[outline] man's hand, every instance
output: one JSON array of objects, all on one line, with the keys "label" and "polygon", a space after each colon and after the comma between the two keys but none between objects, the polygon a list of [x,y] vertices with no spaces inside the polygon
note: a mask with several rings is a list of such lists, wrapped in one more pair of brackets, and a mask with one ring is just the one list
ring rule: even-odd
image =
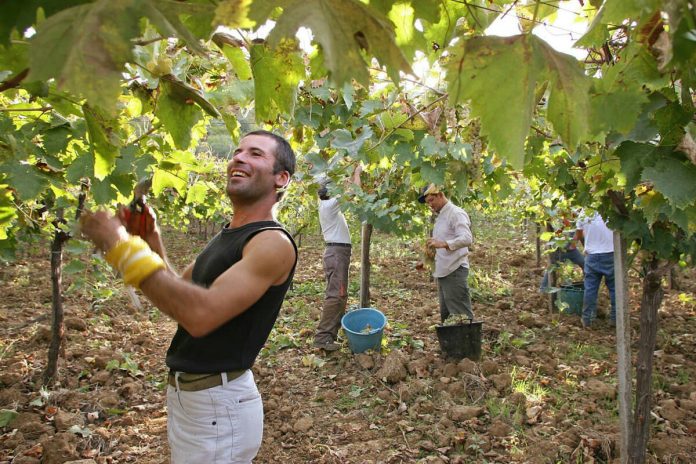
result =
[{"label": "man's hand", "polygon": [[105,252],[114,246],[119,241],[128,238],[128,233],[119,218],[104,210],[95,212],[84,211],[80,218],[80,231],[101,250]]},{"label": "man's hand", "polygon": [[117,212],[117,216],[130,234],[135,235],[140,235],[150,247],[154,251],[164,259],[169,269],[173,269],[168,261],[162,239],[160,229],[157,223],[155,211],[146,204],[143,208],[141,212],[132,212],[128,206],[120,206]]},{"label": "man's hand", "polygon": [[446,241],[430,238],[427,242],[427,246],[431,248],[437,249],[440,248],[448,249],[448,245]]}]

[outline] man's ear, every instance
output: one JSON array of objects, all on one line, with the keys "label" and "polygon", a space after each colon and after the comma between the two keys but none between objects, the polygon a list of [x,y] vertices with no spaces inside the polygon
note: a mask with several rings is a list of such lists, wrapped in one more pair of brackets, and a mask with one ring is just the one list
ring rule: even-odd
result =
[{"label": "man's ear", "polygon": [[276,174],[275,175],[275,186],[277,190],[284,189],[289,185],[290,181],[290,175],[288,171],[282,171]]}]

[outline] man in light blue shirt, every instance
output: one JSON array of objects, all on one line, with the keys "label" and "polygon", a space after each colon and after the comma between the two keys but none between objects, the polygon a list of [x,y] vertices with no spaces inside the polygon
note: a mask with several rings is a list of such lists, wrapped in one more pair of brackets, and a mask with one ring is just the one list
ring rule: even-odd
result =
[{"label": "man in light blue shirt", "polygon": [[437,213],[432,236],[427,242],[427,246],[435,250],[435,268],[432,276],[437,279],[441,317],[443,324],[450,315],[463,315],[473,320],[473,316],[470,294],[468,286],[469,260],[469,248],[472,244],[471,222],[467,213],[461,208],[452,204],[436,186],[431,183],[417,200],[422,203],[427,203],[431,210]]}]

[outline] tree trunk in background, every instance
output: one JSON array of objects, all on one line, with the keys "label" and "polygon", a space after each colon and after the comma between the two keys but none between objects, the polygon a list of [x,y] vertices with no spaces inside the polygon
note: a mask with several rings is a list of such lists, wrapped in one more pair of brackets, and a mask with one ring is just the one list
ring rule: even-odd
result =
[{"label": "tree trunk in background", "polygon": [[371,237],[373,226],[367,222],[363,222],[361,230],[361,275],[360,298],[360,307],[365,308],[370,307],[370,265],[370,249]]},{"label": "tree trunk in background", "polygon": [[62,257],[63,245],[67,240],[69,235],[58,227],[63,221],[63,213],[60,209],[57,214],[57,222],[51,247],[51,271],[52,293],[52,323],[51,340],[48,353],[48,359],[45,371],[43,377],[43,385],[47,386],[54,380],[57,370],[57,366],[62,340],[64,336],[64,327],[63,322],[64,316],[62,294]]},{"label": "tree trunk in background", "polygon": [[654,352],[656,341],[658,310],[661,304],[664,292],[661,285],[662,273],[658,267],[658,259],[652,256],[646,265],[646,273],[643,279],[643,290],[641,302],[639,350],[636,368],[636,403],[633,421],[630,449],[629,462],[635,464],[645,463],[647,443],[649,438],[651,419],[652,394],[651,387]]},{"label": "tree trunk in background", "polygon": [[632,378],[630,332],[630,313],[627,274],[626,242],[618,231],[614,231],[614,262],[615,284],[616,314],[617,368],[619,399],[619,411],[621,438],[620,447],[621,464],[628,463],[632,418]]}]

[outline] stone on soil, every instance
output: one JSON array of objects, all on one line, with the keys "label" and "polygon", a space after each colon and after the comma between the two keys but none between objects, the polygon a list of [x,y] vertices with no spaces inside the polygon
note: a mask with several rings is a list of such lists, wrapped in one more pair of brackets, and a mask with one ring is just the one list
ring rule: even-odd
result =
[{"label": "stone on soil", "polygon": [[84,426],[85,421],[83,416],[79,413],[73,413],[69,412],[59,409],[56,413],[54,417],[54,422],[57,432],[65,432],[71,427],[75,425],[80,427]]},{"label": "stone on soil", "polygon": [[383,365],[377,373],[377,377],[391,384],[400,382],[406,378],[407,372],[405,365],[406,359],[403,353],[399,350],[395,350],[390,353],[385,360]]}]

